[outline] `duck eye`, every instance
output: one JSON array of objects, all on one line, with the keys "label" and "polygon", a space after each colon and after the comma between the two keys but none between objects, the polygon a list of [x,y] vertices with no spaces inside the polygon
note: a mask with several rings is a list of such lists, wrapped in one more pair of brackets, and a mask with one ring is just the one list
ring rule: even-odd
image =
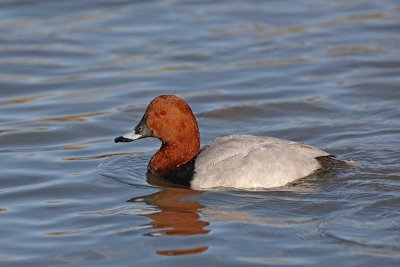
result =
[{"label": "duck eye", "polygon": [[165,110],[161,110],[159,113],[160,116],[165,116],[166,115],[166,111]]}]

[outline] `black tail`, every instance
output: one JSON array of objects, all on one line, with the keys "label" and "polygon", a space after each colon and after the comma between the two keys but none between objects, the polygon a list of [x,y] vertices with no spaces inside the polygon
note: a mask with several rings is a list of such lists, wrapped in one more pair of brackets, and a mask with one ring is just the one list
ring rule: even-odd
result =
[{"label": "black tail", "polygon": [[316,157],[316,159],[319,163],[321,167],[319,170],[320,171],[326,171],[332,169],[337,169],[352,168],[356,168],[361,166],[357,163],[352,161],[345,161],[336,159],[334,155],[327,155],[329,156],[324,156]]}]

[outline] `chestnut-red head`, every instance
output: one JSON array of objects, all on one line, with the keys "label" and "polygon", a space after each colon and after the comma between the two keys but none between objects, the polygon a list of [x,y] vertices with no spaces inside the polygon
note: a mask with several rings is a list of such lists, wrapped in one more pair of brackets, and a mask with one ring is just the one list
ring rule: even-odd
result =
[{"label": "chestnut-red head", "polygon": [[125,134],[114,139],[115,142],[128,142],[147,137],[152,137],[160,139],[162,143],[162,147],[151,160],[149,166],[150,170],[154,170],[160,173],[164,173],[189,161],[197,155],[200,149],[200,136],[197,122],[190,107],[184,100],[177,96],[171,95],[161,95],[152,100],[148,106],[141,120],[132,132]]}]

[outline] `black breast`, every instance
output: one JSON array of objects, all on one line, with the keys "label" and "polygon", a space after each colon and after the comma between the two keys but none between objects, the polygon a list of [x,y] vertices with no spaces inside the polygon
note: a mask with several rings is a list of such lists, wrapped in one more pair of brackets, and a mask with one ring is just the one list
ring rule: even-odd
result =
[{"label": "black breast", "polygon": [[158,179],[162,179],[177,185],[188,187],[190,187],[194,174],[195,161],[196,157],[184,164],[179,166],[178,168],[170,172],[166,175],[162,176],[152,172],[148,171],[147,178],[151,177],[151,180],[155,179],[154,178]]}]

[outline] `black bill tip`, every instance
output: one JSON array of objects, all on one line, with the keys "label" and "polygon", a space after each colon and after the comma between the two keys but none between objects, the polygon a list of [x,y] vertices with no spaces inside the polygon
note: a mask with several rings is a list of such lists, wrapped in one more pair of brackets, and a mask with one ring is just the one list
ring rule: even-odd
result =
[{"label": "black bill tip", "polygon": [[114,138],[114,142],[116,143],[121,142],[129,142],[134,141],[128,138],[126,138],[122,136],[117,136],[119,137]]}]

